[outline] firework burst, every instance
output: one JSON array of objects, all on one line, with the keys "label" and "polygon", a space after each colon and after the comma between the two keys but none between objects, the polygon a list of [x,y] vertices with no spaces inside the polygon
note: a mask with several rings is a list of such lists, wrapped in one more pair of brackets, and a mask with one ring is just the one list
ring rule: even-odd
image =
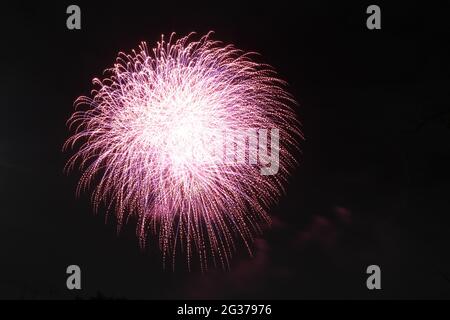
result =
[{"label": "firework burst", "polygon": [[[81,96],[75,102],[76,110],[68,122],[72,135],[64,145],[75,150],[66,167],[69,171],[77,165],[82,173],[76,193],[92,188],[92,200],[96,211],[101,203],[117,217],[118,229],[130,215],[138,217],[137,232],[141,245],[145,247],[149,232],[157,236],[164,262],[170,255],[175,262],[176,252],[181,250],[186,256],[189,266],[193,255],[197,255],[202,269],[206,269],[210,261],[228,268],[237,240],[244,244],[251,255],[251,241],[270,220],[267,211],[281,195],[289,172],[296,163],[290,151],[295,150],[301,133],[292,108],[295,102],[271,67],[254,61],[255,53],[245,53],[231,45],[224,46],[219,42],[211,40],[210,33],[194,41],[193,34],[175,41],[173,33],[168,42],[163,37],[151,51],[144,42],[130,54],[120,53],[113,68],[105,70],[106,78],[92,80],[95,87],[90,97]],[[226,137],[241,137],[241,146],[248,147],[255,144],[254,136],[230,133],[259,133],[259,157],[247,150],[237,161],[222,161],[221,154],[227,154],[229,160],[230,150],[239,150],[237,142],[232,149]],[[271,142],[279,139],[280,144],[270,144],[270,152],[277,155],[275,174],[262,173],[261,168],[268,164],[268,157],[261,153],[269,139],[261,134],[271,131]]]}]

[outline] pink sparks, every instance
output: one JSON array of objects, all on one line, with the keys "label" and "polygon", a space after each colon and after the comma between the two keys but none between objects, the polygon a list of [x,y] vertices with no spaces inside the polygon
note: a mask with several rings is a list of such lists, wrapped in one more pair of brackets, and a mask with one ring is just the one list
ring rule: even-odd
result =
[{"label": "pink sparks", "polygon": [[[67,170],[77,166],[83,172],[76,192],[93,187],[92,199],[96,211],[101,203],[116,214],[119,229],[128,216],[138,216],[137,234],[144,248],[149,233],[157,235],[164,260],[170,255],[174,261],[177,250],[183,250],[189,264],[193,255],[198,255],[202,269],[207,269],[209,258],[227,268],[237,240],[243,242],[251,254],[251,244],[255,235],[260,233],[262,226],[271,223],[267,211],[280,197],[289,172],[296,163],[290,151],[297,147],[297,140],[302,137],[292,106],[296,103],[271,67],[253,61],[254,53],[245,53],[235,48],[210,39],[210,33],[195,41],[191,40],[193,34],[175,41],[172,35],[167,43],[164,38],[150,51],[144,42],[130,54],[120,53],[113,68],[107,70],[108,79],[93,79],[95,87],[91,97],[79,97],[75,103],[77,110],[68,121],[73,134],[64,145],[77,150],[67,163]],[[268,174],[261,170],[269,166],[275,169]]]}]

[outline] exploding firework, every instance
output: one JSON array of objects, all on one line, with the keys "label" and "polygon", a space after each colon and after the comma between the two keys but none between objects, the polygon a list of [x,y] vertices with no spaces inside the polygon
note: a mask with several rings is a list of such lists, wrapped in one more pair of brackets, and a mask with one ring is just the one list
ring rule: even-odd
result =
[{"label": "exploding firework", "polygon": [[255,62],[256,54],[243,52],[230,45],[225,46],[220,42],[211,40],[211,32],[195,42],[193,33],[176,41],[173,33],[168,42],[163,37],[151,51],[144,42],[131,54],[120,53],[113,68],[105,70],[106,78],[92,80],[95,87],[90,97],[81,96],[75,101],[76,110],[68,122],[72,135],[64,145],[75,150],[66,167],[68,171],[78,166],[82,173],[76,193],[92,188],[92,199],[95,211],[102,204],[111,212],[115,212],[119,229],[128,217],[137,216],[137,233],[141,246],[145,247],[150,233],[156,235],[165,262],[169,256],[175,261],[176,252],[180,251],[187,256],[188,266],[194,254],[198,256],[202,270],[211,262],[227,268],[238,241],[246,246],[250,254],[253,237],[261,232],[263,226],[270,223],[268,209],[280,198],[289,172],[296,163],[292,153],[297,147],[297,142],[302,136],[293,109],[295,101],[285,89],[286,85],[270,66]]}]

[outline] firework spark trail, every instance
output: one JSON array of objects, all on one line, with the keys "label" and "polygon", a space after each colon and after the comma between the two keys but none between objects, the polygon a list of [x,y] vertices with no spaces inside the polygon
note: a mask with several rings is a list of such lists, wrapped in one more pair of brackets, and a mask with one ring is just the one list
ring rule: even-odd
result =
[{"label": "firework spark trail", "polygon": [[[261,231],[261,226],[271,222],[266,210],[280,197],[290,169],[296,164],[289,150],[295,149],[301,134],[292,107],[296,103],[284,89],[285,83],[278,78],[270,66],[257,63],[252,60],[254,53],[244,53],[231,45],[223,46],[220,42],[211,40],[210,33],[195,41],[191,40],[193,34],[175,41],[173,33],[168,42],[163,39],[150,51],[144,42],[130,54],[120,53],[113,68],[105,70],[109,78],[92,80],[96,90],[92,90],[92,97],[79,97],[75,103],[77,109],[68,122],[73,135],[66,141],[65,148],[74,148],[76,152],[67,163],[66,169],[70,170],[77,166],[83,172],[76,193],[93,188],[92,198],[95,211],[103,202],[110,212],[115,212],[119,228],[130,215],[138,216],[137,232],[141,245],[145,247],[149,232],[157,235],[164,260],[171,254],[174,262],[177,247],[186,252],[188,266],[194,253],[199,256],[202,269],[207,269],[210,256],[214,264],[218,263],[227,268],[237,240],[242,240],[250,252],[253,236]],[[261,175],[257,166],[244,163],[222,163],[214,160],[209,148],[223,148],[223,140],[204,138],[218,136],[223,132],[237,131],[242,132],[254,128],[279,128],[282,146],[279,150],[279,172],[272,176]]]}]

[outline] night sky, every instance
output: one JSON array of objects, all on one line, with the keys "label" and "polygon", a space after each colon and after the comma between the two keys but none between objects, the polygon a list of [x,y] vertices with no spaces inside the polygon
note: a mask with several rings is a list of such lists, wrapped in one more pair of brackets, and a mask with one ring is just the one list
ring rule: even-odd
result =
[{"label": "night sky", "polygon": [[[296,299],[307,298],[450,298],[450,173],[450,52],[448,12],[438,5],[406,3],[381,4],[382,29],[371,31],[366,28],[366,7],[377,2],[297,1],[296,5],[275,1],[265,5],[262,0],[253,4],[209,1],[205,4],[187,1],[180,5],[170,1],[130,1],[120,2],[16,2],[3,5],[1,10],[0,165],[0,298],[55,299],[125,298],[131,299],[212,298]],[[164,34],[175,31],[180,37],[194,31],[203,34],[215,30],[214,38],[244,50],[260,52],[263,60],[275,68],[299,103],[297,110],[306,140],[301,143],[300,164],[290,179],[286,194],[271,211],[274,226],[255,241],[253,259],[243,249],[236,252],[230,270],[211,269],[204,275],[198,270],[188,271],[185,262],[179,261],[174,272],[170,267],[164,271],[158,245],[150,243],[148,250],[140,251],[135,234],[135,221],[131,220],[117,236],[114,219],[105,222],[105,210],[94,215],[88,192],[76,199],[77,171],[65,175],[63,168],[71,152],[62,152],[62,145],[69,135],[66,122],[73,111],[73,102],[78,96],[90,94],[92,78],[101,76],[104,69],[112,65],[118,51],[128,52],[144,40],[153,45]],[[78,264],[82,271],[82,291],[69,291],[66,287],[66,266]],[[80,5],[82,14],[82,30],[69,31],[66,27],[66,7],[71,4]],[[366,267],[372,264],[380,265],[382,290],[370,292],[366,287]]]}]

